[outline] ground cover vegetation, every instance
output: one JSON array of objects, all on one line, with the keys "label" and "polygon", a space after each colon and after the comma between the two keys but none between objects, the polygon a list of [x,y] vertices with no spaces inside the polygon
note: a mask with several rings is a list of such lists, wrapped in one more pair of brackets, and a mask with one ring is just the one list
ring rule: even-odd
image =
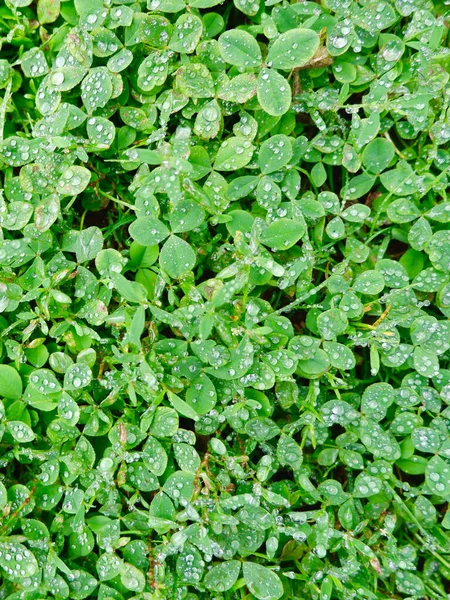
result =
[{"label": "ground cover vegetation", "polygon": [[0,226],[0,511],[0,599],[41,599],[306,600],[448,599],[450,595],[450,367],[450,203],[446,194],[450,169],[449,2],[425,0],[324,0],[320,2],[259,0],[6,0],[0,4]]}]

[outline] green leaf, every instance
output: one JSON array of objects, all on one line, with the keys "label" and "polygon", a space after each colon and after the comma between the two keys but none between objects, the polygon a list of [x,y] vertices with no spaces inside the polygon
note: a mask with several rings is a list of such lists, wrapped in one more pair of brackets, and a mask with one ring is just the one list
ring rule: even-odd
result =
[{"label": "green leaf", "polygon": [[427,465],[425,472],[426,484],[430,488],[431,492],[441,497],[446,497],[450,495],[450,468],[447,462],[438,456],[434,456],[430,460]]},{"label": "green leaf", "polygon": [[81,97],[84,105],[88,113],[92,113],[98,108],[104,107],[110,99],[113,93],[113,88],[112,79],[110,74],[106,67],[97,67],[89,71],[89,72],[83,80],[81,86]]},{"label": "green leaf", "polygon": [[275,250],[285,250],[293,246],[302,238],[305,233],[305,228],[301,221],[295,221],[291,219],[281,218],[268,226],[262,233],[260,237],[261,243]]},{"label": "green leaf", "polygon": [[361,411],[370,418],[380,422],[385,416],[387,411],[394,401],[394,388],[388,383],[375,383],[368,386],[363,393],[361,404]]},{"label": "green leaf", "polygon": [[175,279],[190,271],[194,268],[196,261],[196,254],[190,245],[182,239],[175,235],[171,235],[164,244],[161,250],[159,258],[159,263],[162,269],[171,277]]},{"label": "green leaf", "polygon": [[411,436],[411,441],[414,447],[421,452],[434,454],[438,451],[441,445],[440,437],[438,431],[431,428],[426,427],[422,427],[414,430]]},{"label": "green leaf", "polygon": [[63,241],[62,248],[66,251],[74,252],[76,254],[77,262],[82,263],[87,262],[95,258],[101,250],[103,246],[103,236],[100,229],[96,227],[90,227],[80,232],[74,231],[73,230],[64,236]]},{"label": "green leaf", "polygon": [[28,578],[37,574],[39,570],[38,563],[34,555],[22,544],[14,542],[0,542],[0,566],[5,572],[7,576],[19,579]]},{"label": "green leaf", "polygon": [[21,378],[18,372],[13,367],[6,365],[0,365],[0,396],[8,399],[15,400],[19,399],[22,395],[23,387]]},{"label": "green leaf", "polygon": [[207,589],[216,592],[224,592],[230,589],[237,581],[240,571],[241,566],[239,561],[235,560],[230,560],[220,563],[212,567],[205,576],[204,583]]},{"label": "green leaf", "polygon": [[408,241],[413,249],[419,251],[423,250],[430,239],[433,233],[432,229],[427,219],[421,217],[416,220],[409,230],[408,235]]},{"label": "green leaf", "polygon": [[214,164],[214,169],[217,171],[234,171],[247,165],[252,158],[255,147],[247,140],[240,137],[231,137],[223,142],[218,150]]},{"label": "green leaf", "polygon": [[367,168],[369,172],[378,174],[385,170],[388,167],[395,155],[395,150],[393,144],[389,140],[381,138],[377,138],[370,142],[364,149],[362,156],[363,165]]},{"label": "green leaf", "polygon": [[270,47],[267,59],[268,66],[284,70],[291,70],[298,67],[302,67],[312,59],[319,47],[320,42],[318,34],[314,31],[309,29],[297,28],[299,29],[291,29],[278,36]]},{"label": "green leaf", "polygon": [[197,203],[192,200],[184,200],[177,204],[170,216],[170,224],[172,232],[175,233],[187,232],[193,230],[198,227],[204,222],[205,214],[203,208]]},{"label": "green leaf", "polygon": [[66,391],[75,390],[83,388],[87,386],[91,382],[92,378],[92,374],[91,370],[88,365],[82,364],[77,363],[69,366],[66,371],[64,377],[64,387]]},{"label": "green leaf", "polygon": [[127,482],[135,488],[145,492],[150,492],[159,488],[159,483],[157,478],[152,474],[150,472],[143,463],[135,462],[127,467]]},{"label": "green leaf", "polygon": [[432,209],[427,212],[427,217],[432,220],[441,223],[450,223],[450,202],[442,202],[433,207]]},{"label": "green leaf", "polygon": [[331,363],[333,367],[340,369],[347,370],[353,369],[355,367],[356,361],[353,353],[351,349],[344,345],[336,342],[324,342],[323,347],[327,353],[329,357]]},{"label": "green leaf", "polygon": [[[221,113],[219,105],[216,100],[212,100],[205,104],[198,113],[194,125],[194,132],[203,139],[210,139],[216,137],[219,131],[221,123]],[[219,89],[219,98],[221,93]]]},{"label": "green leaf", "polygon": [[298,366],[298,373],[308,379],[314,379],[323,375],[330,367],[331,363],[327,353],[321,349],[316,349],[311,357],[299,361]]},{"label": "green leaf", "polygon": [[190,502],[194,489],[194,485],[195,475],[181,471],[176,471],[170,475],[163,486],[163,491],[171,498],[177,502],[183,499],[187,502]]},{"label": "green leaf", "polygon": [[137,282],[133,282],[129,280],[119,273],[112,273],[110,277],[114,285],[114,286],[121,296],[123,296],[127,301],[132,302],[141,303],[146,301],[146,290],[144,286]]},{"label": "green leaf", "polygon": [[293,155],[291,139],[285,135],[279,134],[280,135],[275,135],[262,143],[258,157],[258,164],[263,174],[268,174],[279,170],[289,163]]},{"label": "green leaf", "polygon": [[426,458],[419,456],[413,456],[408,459],[400,459],[396,461],[396,465],[404,472],[411,475],[424,475],[428,461]]},{"label": "green leaf", "polygon": [[255,75],[251,73],[244,73],[234,77],[228,81],[223,81],[218,90],[218,97],[223,100],[242,104],[250,100],[255,95],[257,84]]},{"label": "green leaf", "polygon": [[107,119],[100,117],[91,117],[87,123],[87,131],[90,142],[96,145],[100,149],[105,149],[110,147],[114,140],[116,131],[113,123]]},{"label": "green leaf", "polygon": [[380,293],[384,289],[385,285],[385,281],[383,275],[379,271],[371,270],[367,270],[357,276],[353,285],[354,291],[359,292],[363,294],[370,295],[374,295]]},{"label": "green leaf", "polygon": [[325,182],[327,178],[327,174],[325,168],[321,162],[315,164],[311,170],[311,179],[313,183],[317,187],[322,186]]},{"label": "green leaf", "polygon": [[413,357],[414,363],[415,368],[419,374],[425,377],[436,377],[439,373],[439,360],[437,355],[435,351],[426,349],[419,346],[414,349]]},{"label": "green leaf", "polygon": [[187,390],[186,395],[186,401],[189,406],[195,410],[197,414],[202,415],[207,413],[214,408],[217,401],[217,395],[215,387],[212,381],[207,375],[200,373],[197,377],[192,380],[191,385]]},{"label": "green leaf", "polygon": [[52,23],[58,18],[60,11],[60,0],[38,0],[37,9],[38,20],[41,24]]},{"label": "green leaf", "polygon": [[138,71],[138,79],[137,81],[139,88],[145,92],[150,92],[154,88],[163,84],[167,78],[168,72],[168,65],[170,56],[167,52],[159,51],[155,51],[148,54],[140,65]]},{"label": "green leaf", "polygon": [[[149,268],[156,262],[159,252],[159,247],[157,244],[149,246],[144,246],[136,242],[132,242],[130,249],[130,256],[133,266],[138,266],[142,268]],[[107,274],[116,267],[121,271],[122,266],[120,260],[116,266],[115,260],[111,265],[106,265],[106,269],[103,269]],[[97,269],[98,268],[97,261],[96,261]]]},{"label": "green leaf", "polygon": [[195,49],[199,41],[202,34],[203,28],[202,20],[198,17],[190,13],[185,13],[178,18],[175,24],[169,44],[170,49],[176,52],[185,53],[192,53]]},{"label": "green leaf", "polygon": [[259,600],[278,600],[283,594],[283,586],[278,575],[268,568],[253,562],[243,562],[243,572],[245,583],[252,594]]},{"label": "green leaf", "polygon": [[149,435],[142,451],[142,459],[145,465],[154,475],[161,476],[164,472],[167,466],[168,458],[163,446],[156,438]]},{"label": "green leaf", "polygon": [[96,567],[97,571],[100,581],[106,581],[112,579],[120,574],[123,569],[123,562],[119,557],[112,553],[103,553],[99,558],[96,563]]},{"label": "green leaf", "polygon": [[204,562],[200,553],[195,547],[189,544],[186,544],[179,556],[177,560],[176,567],[177,574],[181,581],[187,584],[191,584],[195,585],[202,577],[204,568]]},{"label": "green leaf", "polygon": [[396,573],[396,586],[400,592],[409,595],[407,596],[422,597],[425,595],[425,587],[423,581],[416,575],[410,572],[402,570],[398,570]]},{"label": "green leaf", "polygon": [[214,96],[214,82],[210,72],[204,64],[192,63],[188,65],[180,67],[176,74],[176,85],[180,92],[190,98],[209,98]]},{"label": "green leaf", "polygon": [[184,401],[178,396],[169,391],[168,392],[168,398],[170,402],[173,407],[179,414],[183,416],[191,419],[197,421],[199,417],[197,411],[188,403]]},{"label": "green leaf", "polygon": [[146,582],[144,574],[140,569],[129,563],[125,563],[120,578],[122,585],[128,590],[135,592],[142,592],[145,586]]},{"label": "green leaf", "polygon": [[86,70],[80,65],[75,66],[63,66],[53,70],[46,79],[47,82],[52,91],[57,92],[63,92],[71,90],[79,85],[86,73]]},{"label": "green leaf", "polygon": [[317,328],[324,339],[328,340],[332,340],[345,332],[348,326],[348,320],[344,311],[336,309],[330,309],[319,314],[317,318]]},{"label": "green leaf", "polygon": [[173,409],[166,407],[158,407],[155,412],[153,420],[150,429],[150,433],[157,438],[164,438],[173,436],[178,431],[179,419],[177,413]]},{"label": "green leaf", "polygon": [[280,116],[288,112],[291,105],[292,97],[291,87],[286,79],[274,69],[262,68],[259,73],[257,81],[257,97],[262,109],[271,116]]},{"label": "green leaf", "polygon": [[326,227],[326,232],[329,237],[333,240],[338,240],[344,238],[346,235],[345,225],[342,219],[338,216],[339,217],[335,217],[329,221]]},{"label": "green leaf", "polygon": [[43,232],[48,230],[58,218],[60,211],[60,201],[57,194],[52,194],[43,201],[38,204],[34,212],[34,223],[38,231]]},{"label": "green leaf", "polygon": [[29,50],[22,55],[21,64],[21,68],[23,72],[26,77],[37,77],[45,75],[48,73],[48,67],[46,59],[44,53],[40,49],[34,48]]},{"label": "green leaf", "polygon": [[375,182],[376,178],[368,174],[364,173],[364,174],[353,177],[342,189],[341,194],[345,200],[355,200],[363,196],[369,192],[373,186]]},{"label": "green leaf", "polygon": [[7,503],[7,491],[3,483],[0,482],[0,510],[3,510]]},{"label": "green leaf", "polygon": [[281,433],[277,447],[277,457],[281,464],[289,467],[295,470],[301,467],[303,456],[302,450],[298,443],[291,437]]},{"label": "green leaf", "polygon": [[200,467],[201,461],[199,456],[196,450],[191,445],[184,443],[174,443],[173,446],[174,455],[179,466],[181,470],[190,473],[196,474]]},{"label": "green leaf", "polygon": [[150,217],[139,217],[129,226],[129,233],[133,239],[143,246],[152,246],[161,242],[170,234],[169,230],[163,222],[156,218]]},{"label": "green leaf", "polygon": [[91,175],[87,168],[79,166],[73,166],[66,169],[63,173],[57,184],[56,191],[63,196],[74,196],[79,194],[85,190],[90,181]]},{"label": "green leaf", "polygon": [[377,494],[381,491],[382,487],[382,481],[376,477],[371,476],[366,473],[360,473],[355,480],[354,487],[353,496],[357,498],[368,498]]},{"label": "green leaf", "polygon": [[356,223],[363,223],[369,216],[371,212],[370,207],[362,204],[354,204],[343,211],[341,215],[343,219],[349,222]]},{"label": "green leaf", "polygon": [[38,148],[39,140],[30,140],[17,136],[10,136],[2,142],[0,156],[3,162],[14,167],[25,165],[33,161],[38,152]]},{"label": "green leaf", "polygon": [[228,63],[238,67],[243,67],[250,68],[259,66],[262,60],[261,51],[257,42],[253,36],[244,30],[232,29],[222,34],[219,39],[219,52],[223,59]]},{"label": "green leaf", "polygon": [[375,138],[379,131],[380,127],[380,114],[377,112],[373,112],[366,118],[360,119],[356,119],[353,128],[355,130],[356,138],[355,140],[357,148],[360,150],[365,147]]},{"label": "green leaf", "polygon": [[259,442],[262,442],[271,439],[277,435],[280,431],[278,427],[271,419],[263,417],[256,417],[249,420],[246,424],[245,429],[249,436]]},{"label": "green leaf", "polygon": [[20,421],[7,421],[7,428],[12,437],[19,443],[26,443],[31,441],[35,439],[35,435],[30,427],[26,424]]}]

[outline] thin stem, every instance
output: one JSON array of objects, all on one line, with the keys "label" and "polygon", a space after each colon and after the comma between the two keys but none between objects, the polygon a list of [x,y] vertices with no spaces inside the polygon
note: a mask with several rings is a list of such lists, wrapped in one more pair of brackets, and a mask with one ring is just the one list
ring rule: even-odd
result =
[{"label": "thin stem", "polygon": [[97,188],[98,193],[99,193],[105,197],[118,204],[134,211],[136,210],[136,206],[130,204],[124,201],[118,199],[105,192],[99,188]]},{"label": "thin stem", "polygon": [[82,214],[80,221],[80,232],[83,229],[85,217],[87,213],[87,210],[85,210]]},{"label": "thin stem", "polygon": [[3,143],[4,137],[4,128],[6,117],[6,113],[7,105],[11,97],[12,78],[8,82],[5,92],[0,111],[0,144]]},{"label": "thin stem", "polygon": [[[293,309],[299,305],[308,298],[325,287],[328,282],[326,278],[322,283],[302,295],[294,301],[287,305],[277,310],[272,314],[281,314],[286,312],[290,312]],[[346,260],[341,263],[344,269],[348,266],[348,260]]]}]

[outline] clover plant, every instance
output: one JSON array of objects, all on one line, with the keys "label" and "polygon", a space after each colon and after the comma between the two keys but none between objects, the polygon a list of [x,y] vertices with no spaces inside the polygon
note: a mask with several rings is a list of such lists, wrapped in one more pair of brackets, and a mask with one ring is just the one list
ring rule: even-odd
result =
[{"label": "clover plant", "polygon": [[0,3],[0,541],[0,599],[11,600],[251,600],[448,600],[450,596],[450,271],[450,98],[449,1],[439,0],[6,0]]}]

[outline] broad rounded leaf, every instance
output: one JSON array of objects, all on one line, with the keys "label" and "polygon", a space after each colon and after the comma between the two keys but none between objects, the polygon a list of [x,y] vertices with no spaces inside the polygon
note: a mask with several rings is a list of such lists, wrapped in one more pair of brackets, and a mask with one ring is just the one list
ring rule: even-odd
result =
[{"label": "broad rounded leaf", "polygon": [[280,116],[288,112],[291,105],[292,97],[291,88],[288,81],[280,74],[276,70],[267,68],[262,68],[258,76],[257,85],[257,97],[262,109],[271,116]]},{"label": "broad rounded leaf", "polygon": [[262,173],[267,174],[274,172],[282,168],[289,163],[293,155],[292,143],[291,142],[292,138],[282,134],[275,135],[262,143],[258,158],[258,163]]},{"label": "broad rounded leaf", "polygon": [[381,421],[385,417],[387,410],[394,401],[394,388],[388,383],[380,382],[369,385],[364,391],[361,404],[361,409],[364,414],[377,421]]},{"label": "broad rounded leaf", "polygon": [[380,293],[384,289],[385,285],[384,277],[379,271],[371,270],[367,270],[360,274],[356,279],[353,285],[353,289],[356,291],[366,295],[372,295]]},{"label": "broad rounded leaf", "polygon": [[213,409],[217,401],[217,395],[215,387],[213,383],[209,377],[203,373],[200,373],[197,377],[193,379],[191,384],[186,393],[186,401],[189,405],[192,408],[200,415],[206,414]]},{"label": "broad rounded leaf", "polygon": [[319,47],[320,42],[318,34],[314,31],[309,29],[299,28],[297,29],[291,29],[277,37],[270,47],[267,59],[268,66],[284,70],[290,70],[304,65],[312,59]]},{"label": "broad rounded leaf", "polygon": [[325,340],[332,340],[345,332],[348,326],[348,320],[344,311],[337,309],[331,309],[321,313],[317,318],[317,328]]},{"label": "broad rounded leaf", "polygon": [[362,154],[362,162],[369,172],[374,173],[380,173],[388,167],[395,155],[395,150],[392,142],[382,138],[377,138],[366,146]]},{"label": "broad rounded leaf", "polygon": [[205,65],[197,63],[191,63],[187,65],[180,67],[177,72],[176,81],[177,86],[180,92],[188,98],[209,98],[214,96],[214,82],[210,72]]},{"label": "broad rounded leaf", "polygon": [[341,369],[348,370],[354,368],[356,363],[355,357],[351,349],[344,345],[336,342],[324,342],[323,346],[329,357],[331,364],[335,367]]},{"label": "broad rounded leaf", "polygon": [[247,562],[243,562],[243,572],[245,583],[252,594],[259,600],[278,600],[283,594],[283,586],[278,575],[271,570],[257,563]]},{"label": "broad rounded leaf", "polygon": [[125,564],[120,577],[120,581],[125,588],[133,592],[142,592],[145,586],[146,582],[145,576],[142,570],[129,563],[125,563]]},{"label": "broad rounded leaf", "polygon": [[432,493],[442,497],[448,497],[450,494],[450,468],[449,463],[437,456],[433,456],[427,464],[425,472],[426,482]]},{"label": "broad rounded leaf", "polygon": [[67,195],[71,196],[79,194],[84,191],[89,183],[91,176],[89,170],[81,166],[73,166],[66,169],[59,180],[56,189],[62,195]]},{"label": "broad rounded leaf", "polygon": [[166,238],[169,234],[169,230],[163,222],[153,217],[139,217],[129,226],[129,233],[133,239],[143,246],[151,246],[157,244]]},{"label": "broad rounded leaf", "polygon": [[247,32],[242,30],[232,29],[222,34],[219,39],[219,50],[222,57],[227,63],[240,67],[247,67],[249,68],[258,66],[262,61],[261,51],[257,42],[253,36]]},{"label": "broad rounded leaf", "polygon": [[176,471],[170,475],[163,486],[163,491],[176,502],[183,498],[186,502],[190,501],[192,495],[194,490],[194,485],[195,475],[191,473],[187,473],[183,471]]},{"label": "broad rounded leaf", "polygon": [[203,29],[202,20],[198,17],[190,13],[185,13],[178,18],[175,24],[169,44],[169,48],[175,52],[186,53],[190,53],[194,51],[201,37]]},{"label": "broad rounded leaf", "polygon": [[20,421],[7,421],[7,428],[12,437],[19,443],[26,443],[31,441],[35,439],[35,435],[32,430],[27,424]]},{"label": "broad rounded leaf", "polygon": [[83,80],[81,86],[81,97],[88,113],[92,113],[98,108],[104,107],[111,97],[113,93],[113,87],[112,78],[106,67],[96,67],[98,68],[91,69],[88,74]]},{"label": "broad rounded leaf", "polygon": [[196,262],[196,254],[190,245],[182,239],[175,235],[171,235],[164,244],[161,250],[159,258],[159,263],[162,269],[167,272],[170,277],[177,278],[186,273],[192,270]]},{"label": "broad rounded leaf", "polygon": [[438,357],[436,353],[433,349],[428,349],[420,347],[415,347],[413,355],[414,365],[417,372],[421,375],[425,377],[436,377],[439,373],[439,361]]},{"label": "broad rounded leaf", "polygon": [[299,221],[295,221],[291,219],[281,218],[270,225],[263,231],[260,237],[261,243],[275,250],[281,250],[290,248],[298,242],[303,236],[305,232],[304,225]]},{"label": "broad rounded leaf", "polygon": [[37,561],[34,555],[22,544],[14,542],[0,542],[0,567],[5,571],[7,575],[12,576],[19,579],[36,575],[39,569]]},{"label": "broad rounded leaf", "polygon": [[241,137],[231,137],[223,142],[218,151],[214,164],[214,169],[217,171],[234,171],[247,165],[251,160],[255,148],[251,143],[251,142]]},{"label": "broad rounded leaf", "polygon": [[119,575],[123,568],[123,563],[120,558],[116,555],[112,553],[103,553],[99,558],[96,563],[96,567],[97,571],[100,581],[106,581],[112,579],[118,575]]},{"label": "broad rounded leaf", "polygon": [[204,582],[207,589],[217,592],[223,592],[228,590],[234,585],[238,578],[241,566],[240,562],[236,560],[230,560],[212,567],[205,576]]},{"label": "broad rounded leaf", "polygon": [[8,399],[15,400],[19,399],[22,394],[23,387],[21,378],[18,372],[13,367],[6,365],[0,365],[0,396]]}]

